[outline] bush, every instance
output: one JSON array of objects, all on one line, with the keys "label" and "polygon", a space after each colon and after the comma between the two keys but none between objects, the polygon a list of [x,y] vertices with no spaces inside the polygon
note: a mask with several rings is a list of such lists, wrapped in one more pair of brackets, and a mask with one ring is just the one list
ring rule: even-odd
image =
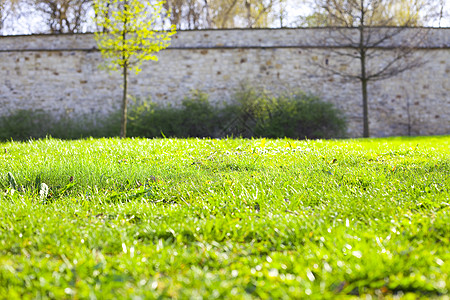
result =
[{"label": "bush", "polygon": [[318,97],[300,92],[275,96],[268,91],[245,87],[235,93],[234,101],[222,107],[213,106],[208,100],[208,95],[199,91],[194,91],[182,101],[181,107],[163,106],[150,102],[141,102],[130,109],[130,119],[128,131],[130,136],[151,137],[159,137],[163,136],[184,138],[191,137],[208,137],[219,138],[228,136],[277,138],[284,137],[299,139],[308,138],[312,139],[321,138],[344,137],[346,128],[346,123],[342,115],[332,104],[321,101]]},{"label": "bush", "polygon": [[[234,100],[230,103],[220,106],[215,106],[211,104],[206,93],[199,91],[193,91],[184,99],[179,107],[158,104],[150,101],[135,100],[135,104],[129,108],[128,136],[153,138],[162,136],[183,138],[196,137],[205,137],[220,138],[230,136],[249,138],[254,137],[281,138],[285,137],[297,139],[310,138],[310,139],[323,138],[343,137],[345,133],[346,123],[342,115],[332,104],[321,101],[318,97],[300,92],[275,96],[266,90],[244,87],[235,93]],[[82,121],[69,119],[55,120],[41,112],[17,111],[9,116],[0,118],[0,140],[14,139],[21,140],[32,138],[40,138],[50,135],[55,138],[69,139],[85,137],[106,137],[115,136],[119,133],[120,119],[118,112],[103,120],[97,120],[86,118]]]},{"label": "bush", "polygon": [[0,140],[7,140],[11,138],[18,140],[24,140],[33,137],[37,138],[42,137],[42,132],[40,132],[40,128],[44,125],[40,120],[43,120],[41,113],[37,112],[33,112],[25,110],[19,110],[7,116],[0,117]]},{"label": "bush", "polygon": [[323,138],[342,137],[345,135],[346,123],[341,113],[330,103],[323,102],[317,97],[300,91],[292,94],[282,94],[276,97],[266,90],[256,90],[252,88],[244,88],[236,94],[235,101],[225,108],[230,116],[234,116],[233,120],[229,125],[226,131],[229,134],[247,137],[261,137],[274,138],[285,137],[297,139],[310,138],[310,139]]},{"label": "bush", "polygon": [[0,117],[0,141],[12,140],[23,140],[43,138],[47,136],[51,136],[55,138],[66,139],[74,139],[86,137],[110,137],[115,136],[115,132],[119,132],[120,125],[118,115],[114,114],[102,120],[95,120],[91,118],[73,119],[70,118],[57,120],[53,116],[48,115],[41,111],[17,110],[9,115]]},{"label": "bush", "polygon": [[163,136],[184,138],[193,137],[216,137],[218,129],[216,117],[219,110],[210,104],[207,94],[199,91],[193,91],[190,96],[185,98],[182,102],[180,107],[174,107],[170,105],[162,106],[150,101],[136,101],[137,105],[131,107],[129,115],[128,132],[129,136],[151,137],[159,137]]}]

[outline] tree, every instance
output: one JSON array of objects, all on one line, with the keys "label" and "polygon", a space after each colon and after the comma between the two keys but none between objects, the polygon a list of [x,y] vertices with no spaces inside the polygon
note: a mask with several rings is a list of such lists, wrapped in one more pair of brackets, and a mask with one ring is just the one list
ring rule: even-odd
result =
[{"label": "tree", "polygon": [[215,1],[211,1],[210,6],[212,22],[216,28],[223,28],[244,27],[248,28],[263,27],[267,27],[271,21],[271,15],[274,11],[276,2],[280,0],[246,0],[242,1],[234,0],[217,0]]},{"label": "tree", "polygon": [[279,0],[278,3],[278,12],[276,15],[276,19],[278,19],[280,23],[279,27],[282,28],[283,28],[287,25],[286,22],[287,16],[288,18],[287,1],[285,0]]},{"label": "tree", "polygon": [[5,22],[8,18],[17,13],[18,7],[18,0],[0,0],[0,36],[3,35],[3,31],[5,26]]},{"label": "tree", "polygon": [[166,0],[164,4],[165,10],[170,13],[169,19],[171,24],[176,26],[178,28],[193,29],[206,28],[210,28],[211,24],[207,24],[205,9],[207,13],[208,4],[208,0]]},{"label": "tree", "polygon": [[94,4],[95,14],[95,21],[98,27],[107,29],[103,32],[97,32],[95,36],[98,46],[101,51],[102,55],[106,60],[106,68],[113,70],[122,71],[123,86],[121,126],[120,137],[126,138],[128,97],[127,99],[128,75],[130,70],[134,70],[136,74],[140,72],[140,67],[143,61],[150,60],[157,60],[156,53],[168,47],[170,43],[170,36],[176,33],[176,28],[172,25],[168,31],[157,31],[158,22],[161,22],[161,14],[163,7],[163,1],[159,1],[153,4],[150,0],[143,1],[137,0],[96,0]]},{"label": "tree", "polygon": [[249,28],[258,27],[267,27],[273,20],[273,15],[276,15],[275,9],[278,7],[276,4],[286,1],[284,0],[167,0],[164,5],[165,10],[171,14],[170,21],[171,24],[183,29],[198,29],[221,28],[245,27]]},{"label": "tree", "polygon": [[7,5],[6,0],[0,0],[0,35],[2,35],[3,28],[4,26],[4,22],[6,18],[7,12]]},{"label": "tree", "polygon": [[[331,26],[329,39],[335,48],[330,50],[330,57],[323,62],[318,63],[318,66],[326,70],[331,74],[338,75],[346,79],[359,81],[361,86],[363,113],[363,137],[369,137],[368,94],[368,84],[373,81],[387,79],[409,70],[413,69],[423,64],[425,60],[413,56],[413,50],[424,41],[428,30],[424,28],[416,28],[411,31],[409,27],[421,25],[426,18],[426,13],[432,11],[433,5],[424,0],[315,0],[316,8],[315,16],[311,20],[318,23],[314,24]],[[355,71],[335,68],[331,62],[334,56],[359,61],[359,68]],[[398,6],[401,1],[404,6]],[[379,59],[382,54],[384,59]]]},{"label": "tree", "polygon": [[91,10],[93,0],[31,0],[29,5],[34,8],[34,10],[42,15],[45,23],[48,27],[48,32],[53,33],[79,33],[83,31],[83,25],[86,25],[88,12]]},{"label": "tree", "polygon": [[446,4],[446,0],[440,0],[439,5],[439,12],[437,17],[438,23],[438,27],[441,27],[442,25],[442,20],[445,18],[449,18],[449,11],[444,11]]}]

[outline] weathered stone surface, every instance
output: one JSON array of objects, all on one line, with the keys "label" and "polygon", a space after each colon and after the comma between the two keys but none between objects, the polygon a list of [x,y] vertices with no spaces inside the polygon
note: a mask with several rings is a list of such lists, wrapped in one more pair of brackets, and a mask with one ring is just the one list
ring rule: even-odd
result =
[{"label": "weathered stone surface", "polygon": [[[326,46],[332,45],[333,40],[325,41],[330,32],[326,29],[288,29],[278,30],[262,29],[258,30],[215,30],[185,31],[178,33],[170,48],[160,53],[158,62],[145,62],[141,74],[130,76],[130,94],[144,98],[151,97],[154,101],[179,103],[193,89],[200,89],[210,94],[211,100],[217,103],[230,100],[236,88],[243,83],[278,91],[299,89],[319,95],[325,100],[333,103],[345,112],[349,122],[348,134],[354,138],[362,134],[362,110],[360,86],[357,82],[348,82],[337,76],[329,76],[313,62],[327,60],[330,66],[343,72],[358,68],[358,62],[331,55]],[[7,37],[0,37],[0,115],[8,114],[19,109],[42,110],[60,117],[86,115],[99,118],[119,108],[121,96],[120,73],[110,73],[97,67],[103,62],[91,34],[77,35],[46,35]],[[372,82],[369,87],[371,132],[373,136],[407,135],[409,126],[412,135],[450,134],[450,79],[450,29],[433,29],[424,44],[413,55],[426,58],[427,64],[387,80]],[[386,50],[374,64],[382,63],[391,50]],[[383,45],[388,48],[399,42],[395,40]]]}]

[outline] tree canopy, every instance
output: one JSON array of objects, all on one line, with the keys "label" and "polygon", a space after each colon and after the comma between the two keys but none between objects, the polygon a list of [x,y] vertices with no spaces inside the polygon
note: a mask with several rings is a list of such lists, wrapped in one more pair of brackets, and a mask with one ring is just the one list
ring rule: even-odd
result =
[{"label": "tree canopy", "polygon": [[313,12],[309,15],[303,18],[301,25],[305,26],[320,27],[332,26],[335,27],[358,27],[361,23],[361,12],[364,12],[364,26],[404,26],[409,27],[426,26],[431,20],[435,20],[439,18],[444,2],[440,3],[434,0],[311,0],[310,2]]},{"label": "tree canopy", "polygon": [[175,26],[171,26],[168,31],[160,30],[165,18],[162,14],[163,5],[164,1],[153,2],[149,0],[144,1],[140,0],[95,0],[94,6],[95,12],[95,22],[98,27],[104,29],[95,33],[97,44],[105,60],[105,66],[109,69],[122,72],[123,80],[122,114],[121,129],[120,137],[126,137],[128,94],[128,74],[131,69],[137,73],[141,71],[140,67],[143,61],[150,60],[157,60],[156,53],[168,47],[170,43],[170,37],[177,32]]},{"label": "tree canopy", "polygon": [[[179,29],[248,28],[269,27],[273,28],[288,27],[355,26],[357,19],[350,17],[355,10],[354,4],[358,1],[350,0],[167,0],[163,6],[162,13],[170,15],[166,20],[164,25],[174,25]],[[3,34],[89,32],[98,30],[88,17],[93,15],[93,0],[0,0],[0,31],[3,25]],[[449,0],[391,0],[375,1],[371,0],[366,3],[377,2],[376,15],[371,16],[372,23],[366,25],[373,26],[450,26],[449,16],[450,4]],[[326,7],[339,5],[344,7],[347,17],[343,18],[342,12],[334,11],[334,17],[330,19]]]}]

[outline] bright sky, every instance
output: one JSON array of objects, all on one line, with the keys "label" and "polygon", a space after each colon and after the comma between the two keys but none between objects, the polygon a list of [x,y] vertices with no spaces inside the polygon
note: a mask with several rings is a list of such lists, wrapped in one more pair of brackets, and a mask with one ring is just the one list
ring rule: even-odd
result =
[{"label": "bright sky", "polygon": [[[34,33],[39,33],[40,24],[41,18],[39,15],[30,15],[21,17],[17,20],[11,19],[7,19],[3,33],[9,35],[27,34]],[[288,14],[285,23],[289,26],[295,26],[295,22],[299,16],[304,16],[310,13],[310,10],[307,5],[303,4],[299,4],[299,0],[287,0],[287,6]],[[440,24],[437,20],[429,25],[437,27],[440,25],[441,27],[450,27],[450,0],[444,0],[445,6],[444,13],[447,17],[442,19]],[[92,31],[92,29],[87,27],[82,30],[85,31]],[[273,26],[278,27],[280,26],[277,20]],[[441,1],[439,0],[431,0],[434,1]]]},{"label": "bright sky", "polygon": [[[292,22],[300,16],[308,15],[312,11],[308,5],[302,4],[299,5],[297,0],[288,0],[289,20],[288,22]],[[428,25],[435,27],[450,27],[450,0],[444,0],[444,8],[443,15],[448,17],[444,17],[439,24],[438,20]],[[441,3],[440,0],[431,0],[433,5],[435,2],[436,4]]]}]

